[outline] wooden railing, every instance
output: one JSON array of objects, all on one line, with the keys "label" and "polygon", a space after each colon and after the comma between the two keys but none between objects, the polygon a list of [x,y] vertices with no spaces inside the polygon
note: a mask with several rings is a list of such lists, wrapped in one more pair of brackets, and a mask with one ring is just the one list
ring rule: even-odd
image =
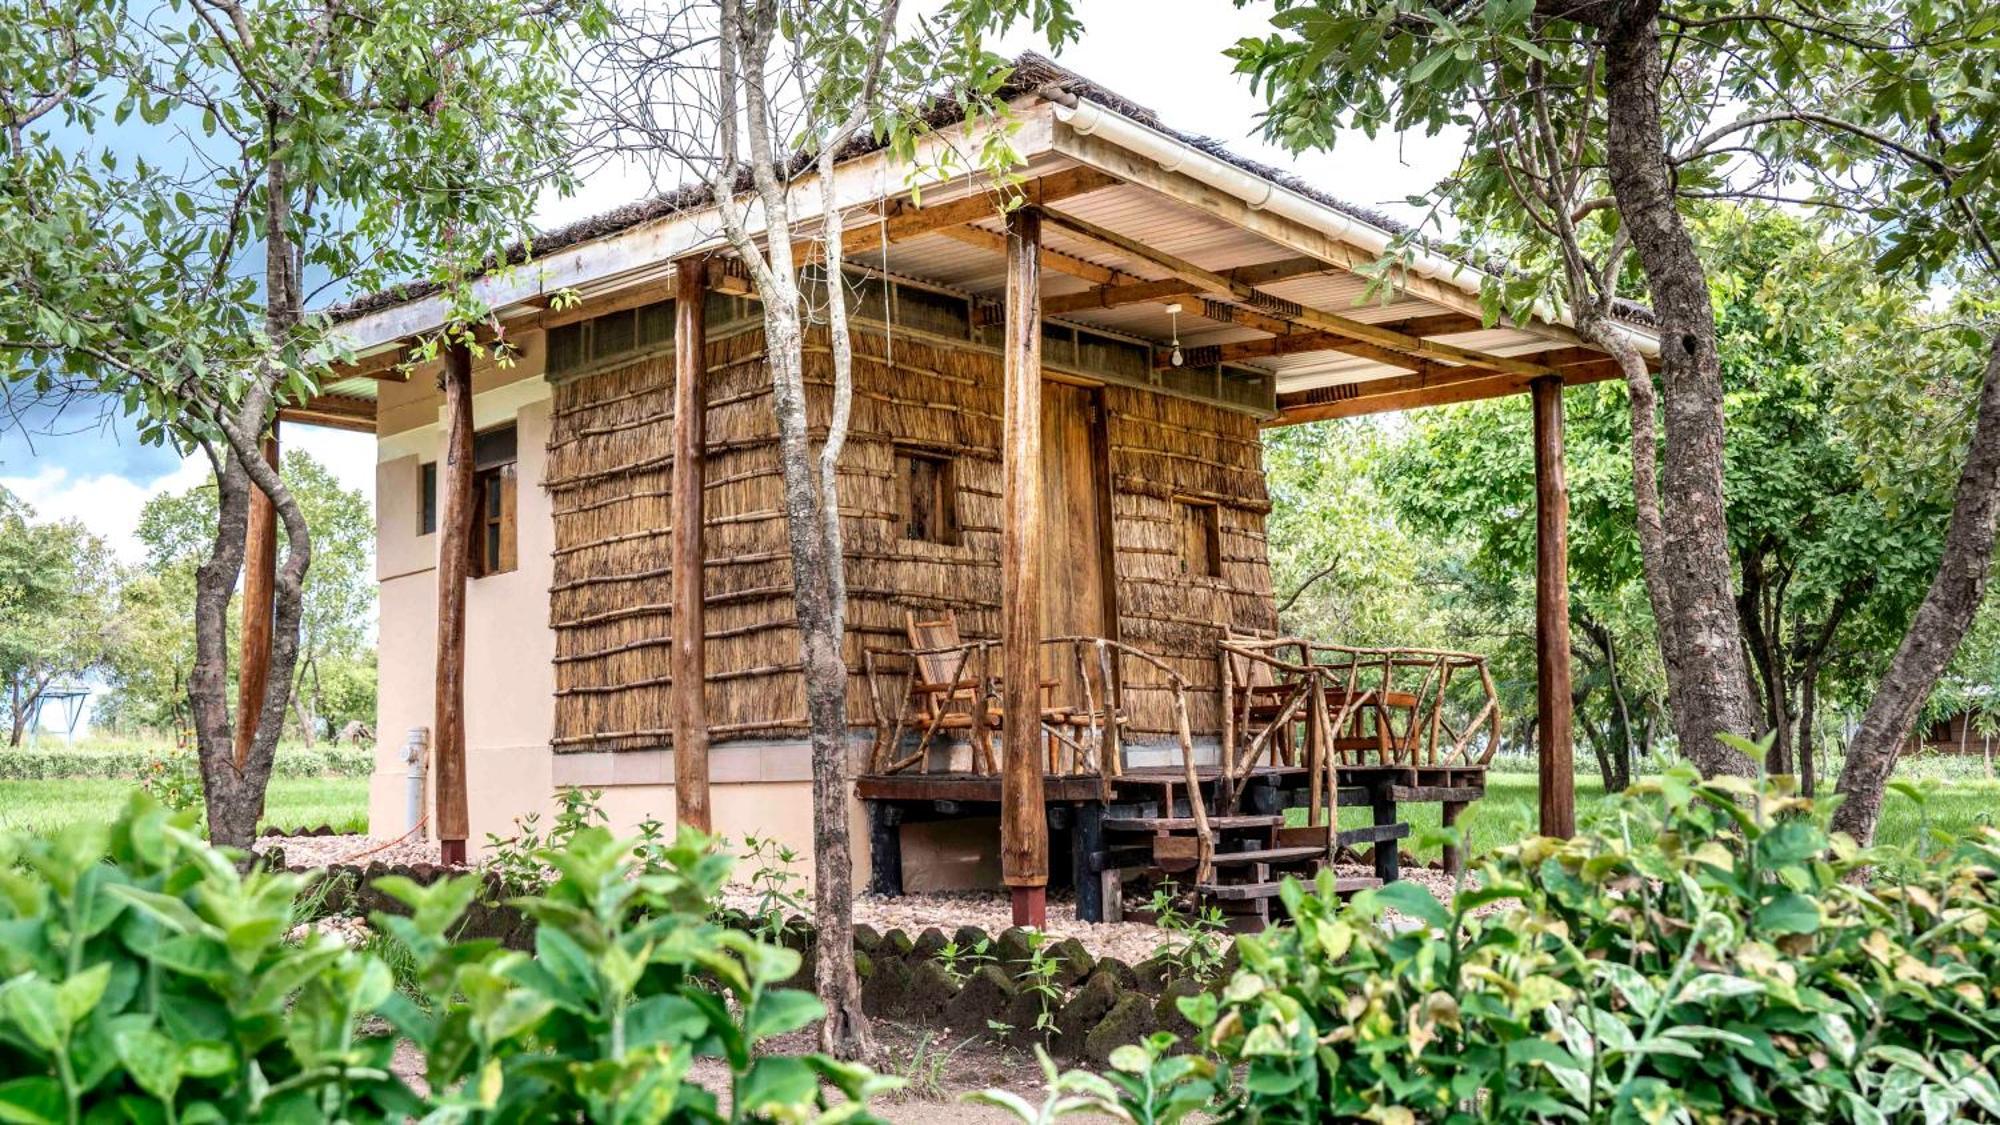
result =
[{"label": "wooden railing", "polygon": [[[1229,637],[1220,642],[1219,659],[1224,707],[1221,762],[1227,807],[1233,809],[1258,764],[1306,766],[1310,780],[1312,817],[1331,791],[1336,767],[1375,764],[1419,767],[1487,764],[1498,748],[1501,726],[1497,695],[1483,655],[1425,648],[1369,648],[1315,643],[1295,638],[1264,639]],[[1453,722],[1451,690],[1455,678],[1462,682],[1468,673],[1477,678],[1476,709],[1461,722]],[[1474,757],[1475,744],[1483,730],[1484,745]]]},{"label": "wooden railing", "polygon": [[[864,649],[863,668],[877,731],[869,770],[886,775],[920,767],[928,772],[928,757],[940,734],[963,733],[971,743],[973,773],[997,773],[991,735],[1003,726],[998,679],[991,674],[999,642],[980,640],[932,649]],[[1058,776],[1098,776],[1108,785],[1123,774],[1123,731],[1129,720],[1123,697],[1132,664],[1148,667],[1171,693],[1175,730],[1188,770],[1194,769],[1186,678],[1159,659],[1121,642],[1095,636],[1062,636],[1043,640],[1044,668],[1055,670],[1057,678],[1042,681],[1043,706],[1037,720],[1044,739],[1047,773]],[[921,681],[917,672],[927,656],[950,673],[941,683]],[[906,733],[920,733],[914,751],[900,753]]]}]

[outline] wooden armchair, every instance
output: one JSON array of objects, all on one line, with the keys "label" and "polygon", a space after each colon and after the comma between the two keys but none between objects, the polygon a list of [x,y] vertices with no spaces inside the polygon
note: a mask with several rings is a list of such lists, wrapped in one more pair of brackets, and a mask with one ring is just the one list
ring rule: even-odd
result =
[{"label": "wooden armchair", "polygon": [[[1332,645],[1312,645],[1310,660],[1324,684],[1329,754],[1342,765],[1484,765],[1497,746],[1499,716],[1496,693],[1483,655],[1418,648],[1360,648]],[[1470,675],[1479,681],[1473,695],[1482,705],[1460,728],[1449,719],[1448,697],[1454,678]],[[1474,762],[1471,747],[1482,727],[1488,731],[1486,752]]]},{"label": "wooden armchair", "polygon": [[[967,732],[972,746],[972,771],[989,774],[998,772],[990,736],[1001,724],[1001,714],[989,669],[992,642],[961,640],[955,613],[948,610],[941,619],[919,621],[914,614],[906,615],[907,650],[902,652],[872,648],[864,650],[863,661],[876,723],[876,738],[871,755],[871,772],[897,773],[923,762],[939,732]],[[899,690],[885,690],[881,664],[885,658],[907,661]],[[906,730],[919,732],[918,746],[908,755],[897,757]]]},{"label": "wooden armchair", "polygon": [[1314,681],[1307,659],[1307,643],[1296,639],[1261,637],[1222,626],[1218,652],[1222,702],[1222,755],[1224,811],[1233,813],[1244,787],[1261,761],[1291,767],[1300,765],[1296,729],[1310,723]]}]

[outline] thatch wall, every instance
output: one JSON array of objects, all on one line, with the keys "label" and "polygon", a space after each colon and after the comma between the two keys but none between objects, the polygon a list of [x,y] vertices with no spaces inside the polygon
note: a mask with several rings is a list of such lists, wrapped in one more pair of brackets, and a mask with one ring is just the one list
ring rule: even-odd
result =
[{"label": "thatch wall", "polygon": [[[840,488],[847,565],[851,719],[859,726],[872,721],[860,669],[863,647],[900,647],[905,614],[955,610],[965,637],[993,637],[999,626],[1001,367],[998,355],[970,344],[856,327],[855,399]],[[644,750],[668,744],[672,356],[663,354],[559,383],[555,390],[548,473],[557,544],[549,615],[557,636],[556,750]],[[1107,388],[1121,631],[1125,640],[1170,659],[1205,692],[1194,699],[1197,730],[1215,730],[1214,660],[1173,655],[1212,650],[1216,621],[1267,628],[1274,617],[1263,537],[1266,502],[1254,419],[1219,407],[1115,386]],[[715,739],[792,735],[804,729],[803,687],[762,332],[752,329],[709,341],[707,495],[708,706]],[[958,542],[946,545],[903,537],[897,448],[950,454],[957,497]],[[1220,503],[1224,577],[1184,580],[1172,559],[1174,496],[1207,497]],[[822,334],[806,350],[810,421],[815,438],[823,434],[830,402],[831,360]],[[1137,728],[1162,732],[1171,728],[1164,694],[1142,691],[1133,696]]]}]

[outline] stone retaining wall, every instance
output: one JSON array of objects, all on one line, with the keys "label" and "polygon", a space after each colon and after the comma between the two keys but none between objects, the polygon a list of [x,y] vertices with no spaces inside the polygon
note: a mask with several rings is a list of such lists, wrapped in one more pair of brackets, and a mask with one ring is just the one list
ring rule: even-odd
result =
[{"label": "stone retaining wall", "polygon": [[[1023,1048],[1039,1044],[1058,1056],[1107,1062],[1111,1050],[1162,1029],[1186,1036],[1193,1032],[1174,1002],[1225,982],[1236,964],[1232,945],[1206,983],[1191,976],[1181,962],[1161,954],[1132,966],[1114,957],[1095,958],[1074,938],[1044,944],[1043,963],[1052,967],[1049,996],[1023,983],[1035,959],[1030,931],[1014,927],[992,936],[975,926],[961,926],[949,936],[935,926],[913,936],[900,929],[882,933],[867,925],[855,926],[854,955],[866,1014],[902,1023],[943,1027],[960,1036],[990,1038]],[[409,907],[376,887],[382,876],[399,875],[426,884],[462,870],[430,864],[394,865],[379,862],[314,869],[291,867],[292,872],[318,877],[308,896],[318,896],[315,916],[368,916],[373,913],[408,914]],[[458,937],[493,940],[522,951],[533,949],[534,923],[512,907],[499,904],[507,895],[495,879],[488,894],[470,904]],[[816,951],[813,930],[803,918],[787,918],[779,941],[802,954],[802,967],[790,986],[812,989]],[[726,921],[745,930],[757,929],[757,920],[732,910]],[[949,945],[959,953],[953,965],[942,955]]]},{"label": "stone retaining wall", "polygon": [[[1050,981],[1058,994],[1046,997],[1023,982],[1033,960],[1030,931],[1013,927],[994,937],[975,927],[961,927],[949,937],[935,926],[913,937],[898,929],[883,935],[864,925],[855,927],[855,958],[861,980],[864,1011],[872,1017],[945,1027],[957,1035],[990,1037],[1021,1047],[1041,1045],[1057,1056],[1088,1058],[1103,1065],[1113,1049],[1164,1029],[1186,1037],[1194,1031],[1175,1006],[1179,998],[1222,986],[1236,965],[1233,945],[1206,983],[1189,975],[1181,963],[1162,954],[1133,966],[1113,957],[1095,958],[1074,938],[1044,945],[1042,956],[1056,966]],[[985,947],[991,959],[974,968],[951,970],[939,954],[950,943],[963,950]]]}]

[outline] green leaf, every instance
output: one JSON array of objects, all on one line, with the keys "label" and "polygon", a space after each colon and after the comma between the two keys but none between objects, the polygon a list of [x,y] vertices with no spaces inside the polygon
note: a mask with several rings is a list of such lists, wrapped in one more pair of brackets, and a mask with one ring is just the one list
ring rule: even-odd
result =
[{"label": "green leaf", "polygon": [[824,1004],[813,994],[802,990],[779,989],[763,993],[756,998],[746,1024],[746,1034],[753,1043],[806,1026],[825,1016]]},{"label": "green leaf", "polygon": [[56,989],[46,981],[34,975],[23,975],[0,985],[0,1010],[20,1031],[29,1042],[44,1051],[52,1054],[60,1049],[67,1034],[67,1026],[59,1021]]},{"label": "green leaf", "polygon": [[57,1018],[63,1027],[73,1027],[89,1015],[103,996],[111,975],[111,963],[100,962],[65,980],[56,989]]},{"label": "green leaf", "polygon": [[1795,892],[1787,892],[1767,901],[1755,911],[1753,925],[1760,931],[1779,934],[1809,934],[1817,932],[1821,927],[1823,920],[1817,901]]},{"label": "green leaf", "polygon": [[1425,887],[1412,881],[1398,881],[1363,892],[1356,899],[1365,898],[1374,906],[1390,908],[1437,929],[1448,929],[1451,923],[1451,915]]},{"label": "green leaf", "polygon": [[739,1088],[740,1108],[753,1115],[782,1116],[776,1111],[809,1109],[819,1089],[814,1070],[800,1058],[785,1056],[766,1056],[755,1060]]},{"label": "green leaf", "polygon": [[182,1077],[180,1050],[171,1038],[151,1028],[135,1028],[118,1033],[114,1038],[114,1045],[118,1058],[138,1085],[161,1101],[172,1102]]},{"label": "green leaf", "polygon": [[31,1075],[0,1082],[0,1121],[14,1125],[51,1125],[64,1121],[66,1116],[66,1102],[61,1085],[55,1078]]}]

